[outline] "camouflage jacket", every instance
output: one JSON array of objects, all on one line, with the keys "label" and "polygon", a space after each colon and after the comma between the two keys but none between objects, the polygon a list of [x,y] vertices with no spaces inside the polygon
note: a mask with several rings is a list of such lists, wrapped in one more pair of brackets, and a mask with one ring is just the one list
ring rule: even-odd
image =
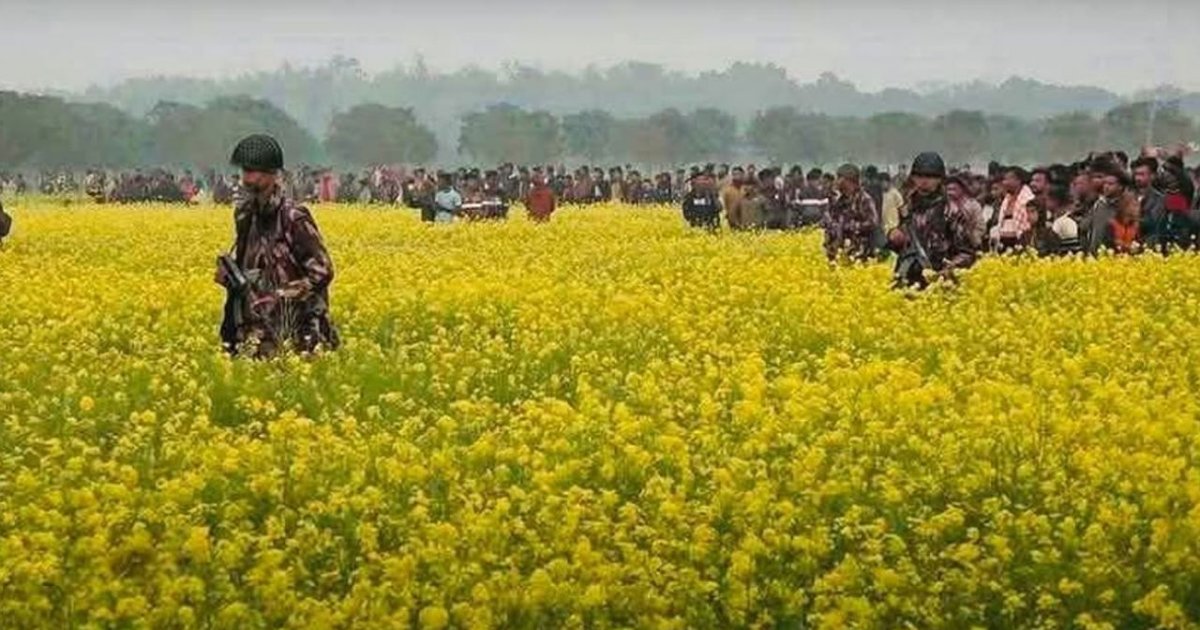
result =
[{"label": "camouflage jacket", "polygon": [[243,201],[235,207],[236,240],[234,250],[235,260],[251,281],[248,294],[226,305],[226,320],[222,325],[222,335],[227,345],[239,343],[253,336],[269,338],[274,344],[291,339],[303,350],[311,350],[318,342],[336,346],[336,334],[329,319],[328,290],[334,275],[333,265],[314,220],[306,208],[295,204],[278,190],[261,207],[254,201]]},{"label": "camouflage jacket", "polygon": [[831,204],[825,214],[823,220],[826,253],[831,259],[836,257],[837,252],[848,239],[854,255],[868,255],[872,247],[874,232],[878,224],[878,217],[873,199],[864,191],[860,190],[853,195],[840,197]]},{"label": "camouflage jacket", "polygon": [[979,244],[976,237],[975,220],[959,206],[950,206],[942,190],[931,195],[922,195],[915,190],[907,196],[902,212],[901,223],[913,231],[924,247],[934,268],[939,271],[948,265],[954,268],[967,268],[974,264]]}]

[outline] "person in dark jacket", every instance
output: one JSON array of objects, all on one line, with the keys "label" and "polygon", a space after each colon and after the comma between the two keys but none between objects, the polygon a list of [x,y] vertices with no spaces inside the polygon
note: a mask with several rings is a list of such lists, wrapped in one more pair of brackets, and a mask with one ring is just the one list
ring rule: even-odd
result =
[{"label": "person in dark jacket", "polygon": [[692,177],[692,187],[684,196],[682,203],[684,217],[690,226],[715,230],[720,227],[720,220],[721,204],[710,173],[706,171],[701,171]]}]

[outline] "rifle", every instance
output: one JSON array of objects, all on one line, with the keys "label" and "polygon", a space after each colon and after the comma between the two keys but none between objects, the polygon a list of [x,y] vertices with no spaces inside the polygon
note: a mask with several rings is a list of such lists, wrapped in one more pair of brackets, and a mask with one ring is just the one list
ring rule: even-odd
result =
[{"label": "rifle", "polygon": [[255,303],[255,295],[260,274],[257,270],[246,271],[237,262],[233,254],[227,253],[218,256],[217,263],[222,272],[226,294],[226,298],[220,332],[222,343],[228,353],[237,355],[238,333],[245,321],[245,305],[248,300],[253,311]]},{"label": "rifle", "polygon": [[934,269],[933,265],[923,244],[910,222],[904,221],[898,229],[904,233],[906,242],[904,249],[899,253],[894,273],[894,288],[903,288],[915,284],[922,290],[929,285],[924,276],[924,271]]},{"label": "rifle", "polygon": [[249,281],[241,267],[237,263],[232,254],[227,253],[218,256],[217,260],[218,266],[223,275],[226,292],[222,321],[220,327],[220,336],[224,350],[232,356],[237,355],[238,333],[243,323],[243,302],[246,298]]}]

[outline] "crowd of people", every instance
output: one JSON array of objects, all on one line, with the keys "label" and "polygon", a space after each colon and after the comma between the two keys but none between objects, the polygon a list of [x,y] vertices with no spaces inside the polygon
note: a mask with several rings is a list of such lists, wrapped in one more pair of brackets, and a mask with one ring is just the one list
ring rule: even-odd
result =
[{"label": "crowd of people", "polygon": [[[558,206],[616,202],[632,205],[682,204],[686,221],[707,228],[786,230],[815,226],[824,229],[827,255],[866,260],[888,249],[888,234],[900,225],[914,181],[903,165],[893,174],[872,166],[845,165],[833,170],[707,164],[645,176],[634,166],[595,167],[527,166],[503,164],[493,169],[462,168],[438,172],[382,166],[339,174],[332,169],[303,167],[280,173],[280,186],[297,202],[400,204],[417,210],[429,222],[507,218],[509,207],[521,202],[534,220],[547,220]],[[1031,168],[993,163],[983,173],[964,168],[948,169],[941,189],[952,216],[962,215],[977,251],[1030,250],[1042,255],[1084,252],[1092,255],[1103,248],[1125,253],[1195,247],[1200,233],[1200,169],[1186,169],[1182,154],[1149,147],[1133,158],[1118,150],[1092,154],[1070,164],[1053,164]],[[203,196],[222,204],[236,201],[241,183],[237,175],[211,170],[201,175],[158,168],[127,172],[87,171],[80,181],[68,171],[43,171],[37,175],[35,190],[44,194],[85,194],[100,203],[159,202],[193,203]],[[20,194],[32,192],[22,173],[0,173],[0,190]]]},{"label": "crowd of people", "polygon": [[[947,171],[941,187],[950,216],[962,218],[976,250],[1003,252],[1026,249],[1042,255],[1080,253],[1094,254],[1104,248],[1121,253],[1196,247],[1200,228],[1200,199],[1195,193],[1200,173],[1185,167],[1181,154],[1150,148],[1134,159],[1119,151],[1097,153],[1070,164],[1054,164],[1027,169],[1018,165],[991,164],[985,174],[963,169]],[[909,176],[894,177],[873,167],[844,164],[831,175],[815,169],[802,176],[797,167],[785,175],[775,169],[732,168],[727,176],[722,169],[703,169],[691,177],[693,193],[684,203],[684,216],[692,225],[713,228],[723,223],[733,229],[786,229],[808,225],[822,225],[826,236],[826,251],[831,259],[843,253],[860,260],[873,257],[886,246],[889,232],[900,226],[915,181]]]},{"label": "crowd of people", "polygon": [[[461,168],[453,171],[380,167],[339,175],[328,169],[285,170],[281,146],[270,136],[254,135],[237,144],[231,162],[241,173],[229,175],[211,171],[200,177],[161,169],[114,174],[92,169],[83,177],[82,190],[98,202],[191,201],[206,193],[217,203],[234,204],[237,239],[229,254],[219,258],[217,280],[230,291],[221,335],[231,353],[251,336],[271,346],[289,336],[299,348],[336,347],[336,331],[328,317],[327,289],[334,269],[305,203],[346,201],[404,205],[418,211],[423,221],[500,220],[519,202],[534,221],[548,221],[560,204],[678,204],[687,223],[702,230],[792,230],[815,226],[824,232],[824,250],[830,262],[895,256],[894,285],[926,287],[934,276],[956,282],[955,271],[971,267],[981,253],[1025,251],[1044,256],[1076,254],[1094,255],[1105,249],[1121,254],[1196,249],[1200,244],[1200,170],[1185,167],[1183,151],[1146,147],[1135,159],[1120,151],[1092,153],[1071,164],[1058,163],[1031,168],[993,163],[983,172],[948,168],[939,154],[927,151],[893,173],[847,163],[833,170],[707,164],[645,177],[631,166],[609,168],[501,165],[494,169]],[[46,193],[80,191],[70,174],[42,173],[38,189]],[[279,304],[303,303],[304,325],[295,329],[278,327]],[[27,191],[20,175],[2,173],[0,186],[18,193]],[[276,252],[272,243],[297,243],[296,252]],[[263,268],[277,276],[263,279]]]}]

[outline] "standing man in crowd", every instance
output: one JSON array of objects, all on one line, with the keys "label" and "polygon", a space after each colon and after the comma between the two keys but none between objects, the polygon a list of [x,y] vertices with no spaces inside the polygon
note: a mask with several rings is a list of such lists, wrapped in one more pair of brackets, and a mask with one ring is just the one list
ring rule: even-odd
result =
[{"label": "standing man in crowd", "polygon": [[822,173],[820,169],[814,168],[807,173],[805,183],[798,195],[798,203],[800,215],[798,222],[801,226],[818,225],[825,214],[830,202],[829,192],[822,187]]},{"label": "standing man in crowd", "polygon": [[720,228],[720,218],[721,204],[713,183],[712,174],[707,171],[702,171],[693,176],[691,189],[684,195],[682,203],[684,219],[693,227],[702,227],[712,231]]},{"label": "standing man in crowd", "polygon": [[866,261],[874,256],[874,233],[878,224],[875,203],[862,186],[860,171],[856,165],[844,164],[837,171],[837,188],[840,195],[830,206],[823,221],[825,234],[824,246],[828,261],[835,262],[840,251],[844,251],[854,261]]},{"label": "standing man in crowd", "polygon": [[992,244],[996,251],[1006,251],[1017,248],[1027,243],[1031,235],[1031,226],[1029,206],[1036,196],[1025,182],[1025,171],[1019,167],[1013,166],[1003,169],[1002,182],[1004,194],[998,213],[996,225],[991,235]]},{"label": "standing man in crowd", "polygon": [[735,230],[746,228],[746,222],[740,214],[740,202],[744,194],[742,189],[745,177],[744,169],[739,166],[732,169],[726,182],[722,187],[720,192],[721,204],[725,210],[729,227]]},{"label": "standing man in crowd", "polygon": [[1157,159],[1152,157],[1141,157],[1133,162],[1133,181],[1141,214],[1142,232],[1148,246],[1153,248],[1158,245],[1165,217],[1165,197],[1156,187],[1155,179],[1159,170]]},{"label": "standing man in crowd", "polygon": [[266,358],[288,345],[308,354],[321,347],[335,349],[340,341],[329,314],[329,288],[334,276],[333,265],[316,224],[308,210],[296,204],[284,194],[279,175],[284,166],[283,150],[275,139],[265,135],[252,135],[239,142],[232,155],[231,164],[241,169],[243,198],[235,208],[235,243],[232,252],[218,259],[217,281],[228,289],[221,331],[222,342],[227,352],[236,356],[245,344],[253,345],[255,357]]},{"label": "standing man in crowd", "polygon": [[900,209],[904,203],[903,195],[896,188],[890,175],[886,172],[879,175],[882,188],[883,188],[881,213],[882,230],[885,237],[893,229],[899,226],[900,216]]},{"label": "standing man in crowd", "polygon": [[968,194],[968,188],[961,175],[953,175],[946,180],[945,187],[947,198],[947,203],[952,214],[961,213],[971,220],[974,230],[973,238],[975,242],[982,243],[985,236],[986,225],[981,204],[974,198]]},{"label": "standing man in crowd", "polygon": [[539,169],[535,169],[532,179],[532,186],[525,201],[526,210],[531,220],[541,223],[549,220],[556,207],[556,199],[553,191],[548,184],[544,175]]},{"label": "standing man in crowd", "polygon": [[435,217],[435,223],[450,223],[461,210],[463,205],[463,197],[453,186],[450,174],[442,171],[438,176],[438,189],[434,197]]}]

